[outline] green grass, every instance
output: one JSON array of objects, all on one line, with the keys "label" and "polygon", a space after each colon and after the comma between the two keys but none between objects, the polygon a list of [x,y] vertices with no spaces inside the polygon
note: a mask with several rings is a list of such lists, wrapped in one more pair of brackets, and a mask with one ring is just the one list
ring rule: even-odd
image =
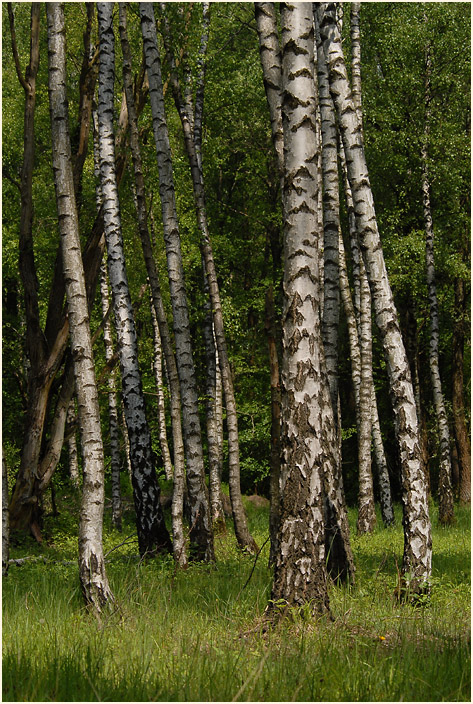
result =
[{"label": "green grass", "polygon": [[[83,608],[75,565],[62,563],[76,558],[76,541],[70,537],[74,521],[73,500],[69,496],[59,517],[47,523],[48,544],[38,548],[28,541],[13,548],[11,557],[42,554],[47,562],[28,562],[21,566],[12,565],[3,586],[3,701],[18,701],[470,701],[470,511],[457,508],[457,524],[449,529],[435,527],[436,513],[433,507],[434,537],[433,593],[426,607],[399,606],[394,597],[398,565],[402,556],[402,534],[399,508],[396,528],[384,530],[379,522],[374,535],[359,537],[353,532],[357,514],[350,512],[352,539],[357,568],[357,583],[353,588],[331,586],[330,599],[333,620],[304,621],[299,616],[268,633],[262,633],[262,615],[270,593],[271,575],[267,568],[268,544],[262,551],[248,586],[242,589],[253,567],[253,559],[236,551],[232,532],[216,539],[217,566],[211,567],[194,564],[184,573],[176,573],[170,557],[139,565],[136,544],[131,542],[110,553],[107,569],[119,609],[99,622]],[[260,546],[267,537],[267,510],[247,506],[251,529]],[[106,518],[106,552],[134,531],[130,516],[126,517],[123,535],[114,532]]]}]

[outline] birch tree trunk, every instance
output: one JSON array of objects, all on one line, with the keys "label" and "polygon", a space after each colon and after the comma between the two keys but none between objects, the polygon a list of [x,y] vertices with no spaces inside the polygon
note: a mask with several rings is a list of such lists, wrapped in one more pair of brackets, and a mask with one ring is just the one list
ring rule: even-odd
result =
[{"label": "birch tree trunk", "polygon": [[282,8],[282,66],[285,185],[284,194],[284,223],[285,229],[284,266],[283,347],[282,389],[282,455],[280,485],[280,523],[269,614],[276,614],[280,606],[300,606],[308,604],[312,612],[323,612],[329,609],[325,563],[325,535],[323,473],[323,453],[334,463],[334,446],[326,443],[324,427],[327,417],[333,425],[329,392],[322,393],[327,384],[321,353],[322,343],[319,319],[318,240],[323,235],[318,230],[316,207],[317,199],[317,158],[315,85],[313,80],[314,56],[313,14],[311,3],[285,4]]},{"label": "birch tree trunk", "polygon": [[439,328],[438,305],[435,276],[434,241],[434,232],[430,198],[430,183],[428,163],[428,144],[430,132],[430,113],[432,60],[430,50],[427,46],[426,57],[424,94],[425,108],[424,136],[421,153],[422,169],[422,194],[426,252],[426,273],[430,313],[430,325],[429,358],[430,374],[439,438],[439,522],[444,525],[451,524],[454,520],[453,494],[451,480],[452,472],[450,454],[450,437],[439,369]]},{"label": "birch tree trunk", "polygon": [[[116,370],[114,367],[110,372],[108,383],[108,409],[110,444],[112,499],[112,522],[120,532],[122,528],[121,516],[122,512],[120,482],[120,469],[121,465],[118,414],[118,407],[116,391]],[[109,296],[106,261],[104,261],[101,268],[101,279],[100,283],[101,293],[102,313],[104,321],[103,333],[104,337],[105,357],[107,364],[111,360],[114,354],[111,325],[109,315]]]},{"label": "birch tree trunk", "polygon": [[[76,435],[73,431],[67,441],[68,450],[69,474],[73,485],[75,489],[78,489],[80,484],[79,479],[78,451],[77,448]],[[68,409],[66,422],[70,424],[70,423],[74,422],[76,413],[75,414],[74,402],[71,402]]]},{"label": "birch tree trunk", "polygon": [[171,67],[171,82],[174,97],[183,130],[186,150],[190,166],[198,227],[200,232],[200,247],[204,263],[211,303],[215,337],[219,358],[227,415],[229,478],[229,491],[236,536],[239,547],[247,552],[255,554],[258,548],[248,529],[247,520],[241,497],[240,480],[240,466],[237,411],[231,371],[226,342],[219,288],[207,220],[203,174],[199,161],[200,145],[196,145],[195,135],[193,131],[194,119],[191,99],[184,100],[177,79],[174,60],[169,49],[169,29],[163,14],[163,21],[166,40],[168,60]]},{"label": "birch tree trunk", "polygon": [[206,411],[209,471],[209,490],[212,525],[215,532],[226,532],[225,516],[221,499],[221,479],[222,467],[220,463],[220,447],[218,421],[216,408],[217,400],[217,368],[219,364],[218,353],[216,347],[213,326],[213,320],[207,280],[204,269],[204,292],[206,299],[204,306],[205,316],[202,327],[205,346],[206,366]]},{"label": "birch tree trunk", "polygon": [[172,480],[173,476],[173,469],[170,451],[167,438],[166,421],[166,411],[164,390],[163,367],[163,358],[161,338],[159,331],[159,327],[151,293],[151,315],[153,335],[153,356],[152,365],[155,379],[156,389],[156,397],[157,415],[159,438],[165,474],[167,480]]},{"label": "birch tree trunk", "polygon": [[318,3],[317,8],[320,30],[329,71],[330,89],[336,108],[346,156],[348,176],[352,190],[361,249],[369,280],[377,323],[380,330],[386,359],[395,418],[395,427],[401,462],[404,521],[403,593],[413,595],[428,591],[431,572],[432,549],[431,530],[426,487],[421,465],[418,424],[413,390],[409,367],[387,274],[378,230],[363,145],[360,138],[361,126],[358,122],[350,91],[340,39],[336,22],[336,8],[334,3]]},{"label": "birch tree trunk", "polygon": [[[354,226],[350,230],[355,286],[358,291],[358,297],[355,297],[355,306],[359,337],[361,357],[360,412],[358,430],[359,472],[359,486],[357,531],[362,534],[373,531],[376,522],[371,457],[372,413],[372,337],[371,314],[371,298],[367,276],[360,249],[358,235],[356,231],[356,219],[353,212],[350,217]],[[361,49],[359,23],[360,3],[352,3],[350,20],[351,38],[351,62],[352,96],[360,129],[360,138],[363,144],[361,93]]]},{"label": "birch tree trunk", "polygon": [[122,393],[126,422],[129,438],[133,488],[139,547],[141,556],[161,550],[171,550],[171,544],[159,499],[160,491],[156,475],[150,432],[145,413],[145,405],[138,362],[138,350],[135,326],[129,291],[124,257],[116,177],[113,126],[114,78],[114,36],[112,20],[113,3],[97,3],[99,26],[100,52],[98,113],[99,123],[99,145],[101,180],[105,235],[107,243],[109,276],[117,334],[122,383]]},{"label": "birch tree trunk", "polygon": [[62,3],[52,3],[47,5],[48,31],[49,100],[50,106],[53,170],[55,183],[59,228],[61,237],[71,342],[80,427],[83,468],[83,490],[79,529],[79,572],[82,589],[86,603],[100,613],[105,605],[113,600],[105,571],[102,541],[102,530],[104,499],[104,462],[100,420],[100,415],[89,324],[87,300],[82,262],[77,214],[75,202],[67,109],[64,9]]},{"label": "birch tree trunk", "polygon": [[[181,396],[178,372],[165,310],[162,298],[159,278],[154,258],[148,225],[146,195],[138,133],[138,123],[133,91],[131,54],[127,34],[126,7],[120,3],[119,22],[123,59],[123,76],[128,112],[129,130],[135,181],[138,227],[152,297],[152,314],[157,326],[154,330],[155,340],[162,342],[168,376],[171,400],[171,416],[174,452],[174,462],[172,508],[173,553],[176,563],[184,569],[187,565],[187,554],[183,522],[183,508],[185,488],[185,461],[181,419]],[[161,445],[165,455],[167,444],[163,408],[161,414],[164,427],[160,432],[164,437]],[[155,367],[159,362],[155,357]],[[158,389],[160,384],[157,378]],[[170,464],[170,458],[166,461]]]},{"label": "birch tree trunk", "polygon": [[161,204],[173,317],[176,357],[181,393],[184,439],[187,461],[187,478],[191,516],[190,538],[195,558],[207,561],[214,561],[213,539],[208,494],[206,489],[200,424],[198,410],[198,399],[190,333],[189,316],[185,289],[181,249],[173,180],[171,154],[165,113],[162,82],[154,13],[152,3],[140,3],[140,11],[143,42],[150,89],[150,96],[159,175]]}]

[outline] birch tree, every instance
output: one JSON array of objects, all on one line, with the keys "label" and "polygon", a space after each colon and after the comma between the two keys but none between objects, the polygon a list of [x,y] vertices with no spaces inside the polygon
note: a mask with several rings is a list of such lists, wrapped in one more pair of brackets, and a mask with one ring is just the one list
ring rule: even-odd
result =
[{"label": "birch tree", "polygon": [[179,229],[176,207],[171,155],[164,103],[160,61],[158,49],[153,3],[140,3],[141,28],[150,90],[150,97],[159,176],[159,182],[163,225],[172,308],[177,367],[181,392],[184,440],[187,462],[187,479],[191,516],[190,538],[195,558],[207,561],[214,561],[213,537],[208,496],[206,488],[200,422],[198,412],[198,398],[190,332],[189,316],[186,296]]},{"label": "birch tree", "polygon": [[100,169],[105,234],[107,245],[107,258],[119,352],[124,410],[130,445],[130,456],[132,467],[132,480],[140,555],[172,548],[159,499],[160,491],[157,479],[150,432],[145,413],[145,405],[138,362],[138,348],[124,256],[115,165],[113,118],[115,61],[114,34],[112,20],[114,3],[97,3],[99,25],[100,55],[98,105]]},{"label": "birch tree", "polygon": [[62,246],[63,264],[70,328],[70,337],[77,397],[83,466],[83,485],[79,532],[79,572],[82,589],[86,602],[99,612],[113,599],[105,571],[102,541],[102,528],[104,501],[104,461],[99,407],[88,315],[88,310],[73,181],[69,132],[66,76],[64,11],[62,3],[50,3],[47,7],[48,31],[48,66],[52,148],[52,160],[56,194],[59,228]]},{"label": "birch tree", "polygon": [[[201,161],[201,140],[200,136],[203,106],[204,76],[202,71],[199,81],[194,105],[191,96],[183,97],[175,68],[175,63],[170,44],[170,30],[161,4],[164,32],[168,61],[171,67],[171,84],[184,135],[184,142],[190,166],[197,222],[200,233],[200,245],[211,304],[215,337],[222,379],[227,415],[229,476],[229,490],[236,537],[240,548],[251,553],[256,553],[258,548],[248,529],[247,520],[241,497],[240,480],[240,458],[238,432],[238,421],[234,390],[226,341],[220,293],[207,219],[204,180]],[[201,47],[201,60],[205,60],[209,18],[209,3],[203,3],[203,41]]]},{"label": "birch tree", "polygon": [[431,530],[426,487],[421,465],[418,424],[410,372],[392,294],[387,275],[376,219],[363,145],[360,137],[361,127],[357,118],[349,86],[341,43],[336,21],[336,8],[334,3],[318,3],[317,13],[329,74],[331,94],[337,111],[347,162],[347,170],[354,201],[357,226],[363,258],[368,275],[377,324],[381,334],[388,372],[395,419],[395,428],[401,461],[404,520],[403,586],[409,594],[422,593],[429,589],[432,554]]},{"label": "birch tree", "polygon": [[322,391],[327,382],[320,352],[322,348],[320,325],[317,241],[323,234],[317,231],[317,179],[316,166],[317,148],[315,119],[314,42],[312,5],[308,3],[286,4],[282,7],[282,94],[285,174],[284,185],[284,297],[283,320],[282,415],[282,455],[280,485],[280,522],[269,613],[275,605],[298,606],[309,604],[314,613],[328,610],[327,577],[325,566],[325,528],[322,453],[334,461],[334,446],[327,443],[323,428],[327,415],[334,424],[329,394]]},{"label": "birch tree", "polygon": [[[163,346],[169,382],[171,398],[171,416],[174,451],[174,461],[172,511],[173,553],[177,564],[184,568],[188,565],[183,523],[183,507],[185,487],[185,462],[181,420],[181,394],[175,356],[173,351],[169,328],[162,298],[159,278],[154,259],[147,218],[146,194],[139,141],[137,113],[133,91],[131,53],[128,40],[126,10],[124,4],[120,4],[119,17],[119,26],[123,58],[123,77],[126,100],[128,108],[128,121],[134,173],[138,228],[151,292],[152,308],[152,315],[156,322],[154,328],[155,346],[158,340]],[[158,365],[156,354],[154,364]],[[165,429],[160,431],[165,437]],[[160,422],[164,422],[163,416]],[[166,447],[167,443],[161,445]]]},{"label": "birch tree", "polygon": [[[454,511],[451,478],[452,472],[450,454],[450,435],[441,382],[439,366],[439,315],[435,271],[434,244],[434,232],[430,194],[429,157],[429,142],[431,111],[431,79],[432,65],[431,48],[427,45],[425,59],[425,76],[424,91],[425,113],[424,132],[421,152],[422,170],[422,198],[425,234],[426,262],[426,275],[428,290],[430,317],[429,363],[433,397],[439,437],[439,523],[446,525],[454,522]],[[424,15],[424,21],[427,22],[427,15]]]}]

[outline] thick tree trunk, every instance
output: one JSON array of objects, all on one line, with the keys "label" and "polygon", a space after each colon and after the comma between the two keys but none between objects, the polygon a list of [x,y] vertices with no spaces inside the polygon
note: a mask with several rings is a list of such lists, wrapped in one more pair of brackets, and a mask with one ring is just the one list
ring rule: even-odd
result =
[{"label": "thick tree trunk", "polygon": [[[205,268],[211,302],[215,336],[223,385],[227,416],[229,479],[229,490],[236,537],[240,548],[254,554],[258,548],[248,529],[246,516],[241,497],[240,480],[240,466],[237,412],[231,371],[226,342],[219,288],[207,220],[203,174],[199,161],[193,129],[194,119],[190,104],[183,99],[175,70],[175,63],[168,47],[168,59],[171,66],[171,82],[175,101],[180,117],[183,130],[186,150],[190,165],[197,219],[201,237],[200,246]],[[166,26],[166,19],[163,15],[165,34],[169,37],[169,30]],[[169,45],[168,38],[165,43]]]},{"label": "thick tree trunk", "polygon": [[426,251],[426,275],[428,290],[430,317],[429,363],[431,384],[438,429],[439,445],[439,522],[444,525],[451,524],[454,520],[454,514],[453,495],[451,481],[450,437],[447,417],[443,395],[439,367],[439,318],[435,276],[434,243],[434,233],[430,199],[430,183],[428,163],[428,143],[430,131],[430,86],[432,63],[429,47],[426,52],[425,83],[425,111],[424,136],[421,153],[422,167],[422,193]]},{"label": "thick tree trunk", "polygon": [[133,489],[140,555],[161,550],[171,550],[171,544],[159,498],[160,491],[157,479],[150,432],[145,413],[145,405],[138,362],[138,350],[136,332],[128,285],[123,247],[116,176],[113,128],[114,70],[114,36],[112,20],[113,3],[97,3],[99,25],[100,53],[98,114],[99,122],[99,148],[102,196],[105,234],[107,243],[109,280],[111,288],[118,343],[122,383],[122,394],[129,439]]},{"label": "thick tree trunk", "polygon": [[430,522],[426,486],[421,464],[418,424],[410,372],[387,274],[379,235],[363,146],[360,137],[361,126],[358,121],[350,92],[340,38],[336,22],[336,7],[334,3],[319,3],[317,7],[320,30],[329,71],[330,89],[336,108],[346,155],[348,176],[352,190],[361,249],[369,280],[377,323],[380,329],[390,382],[390,390],[395,414],[395,428],[401,460],[404,513],[404,530],[403,585],[410,595],[428,591],[431,572],[432,547]]},{"label": "thick tree trunk", "polygon": [[160,61],[157,45],[156,27],[152,3],[140,3],[141,24],[148,77],[159,175],[163,225],[173,317],[177,367],[181,392],[184,438],[187,461],[187,479],[191,512],[190,538],[195,558],[207,561],[214,561],[213,538],[209,503],[205,480],[201,432],[198,409],[198,399],[190,333],[189,316],[185,289],[183,267],[172,171],[171,153],[165,113]]},{"label": "thick tree trunk", "polygon": [[282,6],[282,65],[284,149],[285,168],[284,215],[285,228],[282,393],[282,455],[280,485],[280,523],[269,614],[277,615],[278,607],[308,605],[312,612],[328,611],[327,576],[325,566],[324,476],[323,455],[335,462],[333,445],[328,443],[324,428],[327,421],[333,425],[333,416],[323,360],[320,324],[317,240],[323,236],[318,230],[316,207],[317,197],[317,171],[316,111],[313,52],[314,46],[312,5],[308,3],[286,4]]},{"label": "thick tree trunk", "polygon": [[48,37],[49,92],[52,142],[52,155],[59,225],[63,256],[63,270],[65,279],[73,363],[78,406],[83,464],[83,490],[79,529],[79,573],[85,601],[99,613],[113,598],[105,572],[102,539],[102,530],[104,499],[104,460],[100,421],[100,415],[89,324],[87,299],[81,253],[78,222],[74,191],[67,109],[64,12],[62,3],[52,3],[47,5]]},{"label": "thick tree trunk", "polygon": [[466,308],[467,300],[464,280],[460,278],[455,278],[455,313],[453,329],[452,392],[452,400],[455,436],[460,466],[460,489],[459,493],[460,503],[465,504],[471,504],[471,446],[465,418],[464,389],[464,348]]}]

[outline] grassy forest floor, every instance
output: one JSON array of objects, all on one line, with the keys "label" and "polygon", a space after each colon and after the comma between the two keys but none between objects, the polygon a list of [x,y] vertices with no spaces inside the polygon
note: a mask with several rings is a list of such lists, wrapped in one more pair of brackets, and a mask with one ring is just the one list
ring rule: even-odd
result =
[{"label": "grassy forest floor", "polygon": [[[454,527],[438,528],[436,507],[432,505],[433,533],[433,586],[431,600],[422,607],[400,606],[394,597],[402,551],[401,509],[396,507],[396,527],[384,530],[378,516],[378,526],[371,536],[355,536],[356,512],[350,509],[353,548],[358,572],[355,587],[330,587],[331,620],[305,621],[300,614],[263,635],[261,617],[270,594],[271,574],[267,567],[269,544],[264,547],[247,584],[255,559],[238,552],[229,521],[227,534],[216,538],[217,566],[194,564],[184,573],[176,573],[170,556],[139,565],[136,542],[130,540],[108,554],[107,570],[118,608],[99,622],[83,608],[76,567],[78,496],[58,496],[59,517],[46,517],[43,546],[35,545],[29,538],[11,548],[11,559],[34,555],[39,559],[11,565],[3,586],[3,701],[458,701],[470,701],[470,509],[458,508]],[[268,509],[244,500],[253,534],[261,547],[267,537]],[[132,511],[127,511],[122,534],[112,529],[108,513],[105,524],[105,553],[134,533]]]}]

